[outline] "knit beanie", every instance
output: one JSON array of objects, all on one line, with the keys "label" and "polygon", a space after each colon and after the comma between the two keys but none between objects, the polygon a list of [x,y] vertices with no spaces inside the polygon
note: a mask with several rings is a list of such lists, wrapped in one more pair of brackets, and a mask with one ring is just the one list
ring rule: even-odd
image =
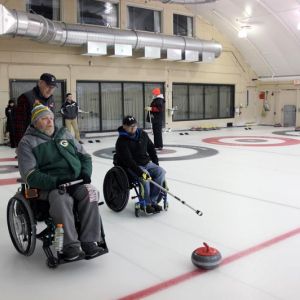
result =
[{"label": "knit beanie", "polygon": [[154,88],[152,91],[152,95],[155,96],[157,96],[161,94],[160,89],[161,88]]},{"label": "knit beanie", "polygon": [[45,117],[45,116],[49,115],[53,117],[54,117],[54,115],[52,111],[46,106],[42,105],[44,104],[36,103],[33,108],[31,112],[31,124],[35,124],[41,117]]}]

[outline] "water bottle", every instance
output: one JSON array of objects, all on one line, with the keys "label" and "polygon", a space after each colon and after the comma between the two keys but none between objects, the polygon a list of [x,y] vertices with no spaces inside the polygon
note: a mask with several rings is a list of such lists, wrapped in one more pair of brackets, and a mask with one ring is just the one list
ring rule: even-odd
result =
[{"label": "water bottle", "polygon": [[64,234],[63,224],[57,224],[56,226],[54,238],[54,247],[57,252],[61,252],[63,248]]}]

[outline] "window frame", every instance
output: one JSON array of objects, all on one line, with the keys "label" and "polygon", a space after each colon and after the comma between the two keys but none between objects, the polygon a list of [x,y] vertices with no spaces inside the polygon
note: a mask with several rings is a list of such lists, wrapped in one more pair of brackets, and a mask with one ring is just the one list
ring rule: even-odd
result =
[{"label": "window frame", "polygon": [[[116,16],[116,26],[112,26],[112,25],[108,23],[101,25],[103,24],[98,24],[87,22],[83,22],[83,18],[81,8],[81,1],[84,1],[82,0],[77,0],[77,23],[82,24],[92,25],[99,26],[110,27],[115,28],[119,28],[120,26],[120,4],[121,3],[117,2],[106,1],[102,0],[96,2],[107,3],[109,3],[116,6],[117,11]],[[92,0],[90,1],[94,1],[96,0]]]},{"label": "window frame", "polygon": [[[176,119],[176,111],[172,118],[172,122],[194,121],[199,120],[225,119],[230,119],[234,118],[235,96],[235,84],[221,84],[199,83],[185,83],[177,82],[172,84],[172,107],[180,105],[178,103],[174,103],[174,94],[176,91],[174,87],[179,85],[187,87],[187,101],[186,105],[187,107],[186,118]],[[193,112],[191,109],[191,102],[190,87],[193,86],[203,86],[203,118],[192,118],[190,117]],[[217,106],[216,117],[206,117],[207,107],[208,103],[205,96],[206,88],[215,86],[217,89]],[[229,87],[231,92],[230,96],[229,116],[223,116],[220,111],[220,103],[221,99],[220,94],[220,87]]]},{"label": "window frame", "polygon": [[[193,16],[185,15],[177,13],[173,13],[173,35],[177,36],[181,36],[192,37],[194,36],[194,18]],[[175,23],[174,18],[176,16],[181,17],[185,17],[187,21],[186,24],[187,25],[186,32],[187,30],[186,35],[179,34],[178,32],[176,33],[175,34],[174,21]],[[189,36],[188,27],[188,18],[192,19],[191,20],[191,33]]]},{"label": "window frame", "polygon": [[[105,80],[101,81],[95,80],[76,80],[76,93],[78,101],[80,108],[84,110],[89,109],[82,106],[78,97],[78,84],[83,83],[94,83],[98,85],[98,89],[99,95],[98,93],[99,106],[98,104],[99,110],[95,113],[99,113],[99,130],[84,130],[82,129],[79,131],[91,133],[96,132],[109,132],[116,131],[117,128],[108,129],[104,130],[103,127],[104,127],[103,122],[104,121],[102,107],[103,107],[102,90],[102,84],[114,84],[116,83],[121,85],[121,101],[122,119],[124,118],[125,114],[125,97],[124,86],[127,84],[141,84],[142,88],[143,96],[141,101],[142,105],[142,110],[140,111],[142,115],[142,119],[140,119],[140,114],[138,117],[139,127],[147,129],[151,128],[151,124],[146,122],[146,112],[144,111],[144,107],[150,104],[152,100],[152,96],[151,92],[154,87],[159,87],[164,95],[164,82],[156,82],[134,81],[109,81]],[[121,119],[119,126],[121,125]]]},{"label": "window frame", "polygon": [[[31,12],[32,11],[33,13],[41,15],[46,18],[55,21],[61,21],[62,19],[62,5],[61,0],[56,0],[58,5],[58,10],[57,19],[55,19],[52,17],[51,19],[41,13],[37,12],[32,9],[32,0],[26,0],[25,7],[27,12]],[[54,17],[54,8],[52,4],[52,14]],[[52,3],[53,5],[53,2]]]},{"label": "window frame", "polygon": [[[158,33],[162,33],[162,10],[150,8],[148,7],[144,7],[133,5],[127,5],[127,11],[126,9],[127,15],[127,23],[126,28],[130,30],[134,30],[147,32]],[[153,12],[153,29],[154,27],[153,31],[142,29],[136,28],[131,28],[130,25],[130,20],[132,20],[131,16],[130,15],[130,8],[137,9],[139,9]],[[159,29],[157,32],[155,29],[155,17],[154,13],[157,12],[159,15],[159,22],[158,27],[159,25]]]}]

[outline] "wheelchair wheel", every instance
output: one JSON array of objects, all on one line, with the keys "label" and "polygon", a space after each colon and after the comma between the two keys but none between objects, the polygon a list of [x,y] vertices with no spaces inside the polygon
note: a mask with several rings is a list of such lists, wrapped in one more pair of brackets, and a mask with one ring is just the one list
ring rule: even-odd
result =
[{"label": "wheelchair wheel", "polygon": [[7,223],[10,236],[13,244],[17,251],[23,255],[28,256],[32,255],[34,251],[36,243],[36,227],[32,211],[29,204],[22,196],[17,197],[17,195],[9,200],[7,208]]},{"label": "wheelchair wheel", "polygon": [[103,186],[103,192],[105,201],[108,207],[114,211],[119,212],[123,210],[126,206],[128,202],[129,194],[129,184],[127,175],[125,171],[120,166],[115,166],[109,170],[105,176]]},{"label": "wheelchair wheel", "polygon": [[[163,191],[161,191],[158,197],[157,202],[158,203],[160,203],[166,193]],[[162,185],[163,188],[168,189],[167,186],[166,180],[165,180]]]}]

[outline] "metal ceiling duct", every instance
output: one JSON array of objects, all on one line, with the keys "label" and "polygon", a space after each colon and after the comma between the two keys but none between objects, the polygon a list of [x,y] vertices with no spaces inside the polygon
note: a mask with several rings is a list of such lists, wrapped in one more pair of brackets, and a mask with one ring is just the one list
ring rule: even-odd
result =
[{"label": "metal ceiling duct", "polygon": [[[94,49],[91,52],[87,51],[86,55],[107,55],[106,47],[115,49],[114,56],[132,56],[132,50],[137,51],[143,49],[149,50],[146,53],[153,53],[153,50],[159,50],[163,53],[177,53],[175,58],[171,55],[170,60],[184,60],[184,54],[192,53],[198,57],[197,61],[201,60],[203,52],[212,54],[215,58],[220,56],[222,49],[222,45],[214,41],[209,41],[185,37],[175,36],[129,30],[124,30],[99,26],[80,24],[67,24],[63,22],[54,21],[47,19],[40,15],[11,10],[0,4],[0,36],[20,36],[25,37],[45,43],[56,44],[62,46],[84,46],[88,49]],[[157,51],[154,57],[148,58],[157,58]],[[180,52],[180,57],[177,56]]]}]

